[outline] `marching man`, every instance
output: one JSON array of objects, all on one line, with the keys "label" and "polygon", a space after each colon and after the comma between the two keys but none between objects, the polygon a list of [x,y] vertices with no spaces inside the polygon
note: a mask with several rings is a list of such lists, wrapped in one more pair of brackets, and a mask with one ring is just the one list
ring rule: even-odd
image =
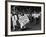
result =
[{"label": "marching man", "polygon": [[13,28],[14,31],[15,29],[16,24],[17,26],[16,20],[17,22],[17,16],[15,15],[13,16],[12,16]]},{"label": "marching man", "polygon": [[19,13],[18,18],[19,16],[19,20],[18,20],[20,24],[21,30],[23,26],[25,29],[25,24],[29,22],[29,20],[26,14],[23,15],[25,16],[21,16]]}]

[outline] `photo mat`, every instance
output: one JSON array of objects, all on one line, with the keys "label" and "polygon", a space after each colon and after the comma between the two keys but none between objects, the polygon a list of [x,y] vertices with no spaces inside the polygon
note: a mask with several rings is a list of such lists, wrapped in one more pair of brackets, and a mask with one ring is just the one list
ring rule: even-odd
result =
[{"label": "photo mat", "polygon": [[44,7],[44,4],[31,3],[27,3],[17,2],[8,2],[8,8],[7,6],[8,10],[7,8],[8,14],[8,26],[7,31],[8,29],[8,35],[18,35],[23,34],[21,35],[26,34],[31,34],[44,33],[44,21],[43,23],[44,19],[44,9],[43,11]]}]

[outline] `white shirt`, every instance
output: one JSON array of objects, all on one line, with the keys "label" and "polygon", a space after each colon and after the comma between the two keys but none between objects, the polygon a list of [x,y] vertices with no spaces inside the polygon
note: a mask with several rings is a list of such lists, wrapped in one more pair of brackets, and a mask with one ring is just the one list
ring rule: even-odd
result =
[{"label": "white shirt", "polygon": [[27,23],[30,21],[29,20],[26,14],[24,14],[24,16],[19,15],[19,20],[18,20],[22,27],[23,26]]},{"label": "white shirt", "polygon": [[13,17],[12,15],[13,26],[16,25],[17,17],[15,14]]}]

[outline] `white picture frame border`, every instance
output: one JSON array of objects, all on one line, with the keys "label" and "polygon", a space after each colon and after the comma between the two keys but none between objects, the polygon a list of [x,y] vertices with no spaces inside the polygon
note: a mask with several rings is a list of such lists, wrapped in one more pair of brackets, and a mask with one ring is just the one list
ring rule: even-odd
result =
[{"label": "white picture frame border", "polygon": [[[18,35],[23,34],[21,35],[26,34],[35,34],[40,33],[44,33],[44,21],[43,23],[44,19],[44,9],[43,11],[44,7],[44,4],[40,4],[34,3],[28,3],[16,2],[7,2],[7,11],[8,17],[7,15],[8,19],[8,20],[7,24],[8,23],[7,27],[8,25],[7,30],[8,30],[7,33],[8,31],[7,35]],[[42,13],[41,18],[42,18],[41,21],[41,30],[29,31],[19,31],[15,32],[17,31],[11,32],[11,21],[10,23],[11,19],[10,21],[11,15],[11,5],[17,5],[28,6],[41,6],[41,15]]]}]

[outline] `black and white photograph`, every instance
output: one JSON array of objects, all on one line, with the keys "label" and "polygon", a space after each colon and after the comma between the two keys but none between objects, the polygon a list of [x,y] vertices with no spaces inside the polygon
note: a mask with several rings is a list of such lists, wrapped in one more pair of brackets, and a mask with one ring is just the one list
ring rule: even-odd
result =
[{"label": "black and white photograph", "polygon": [[19,6],[11,5],[11,31],[23,31],[36,30],[41,30],[41,7],[33,6],[35,7],[31,6]]},{"label": "black and white photograph", "polygon": [[7,25],[8,35],[18,35],[23,34],[21,35],[26,34],[31,34],[44,33],[44,4],[34,3],[28,3],[16,2],[8,2],[7,5],[8,5],[7,8],[7,18],[8,22],[7,20],[8,24]]}]

